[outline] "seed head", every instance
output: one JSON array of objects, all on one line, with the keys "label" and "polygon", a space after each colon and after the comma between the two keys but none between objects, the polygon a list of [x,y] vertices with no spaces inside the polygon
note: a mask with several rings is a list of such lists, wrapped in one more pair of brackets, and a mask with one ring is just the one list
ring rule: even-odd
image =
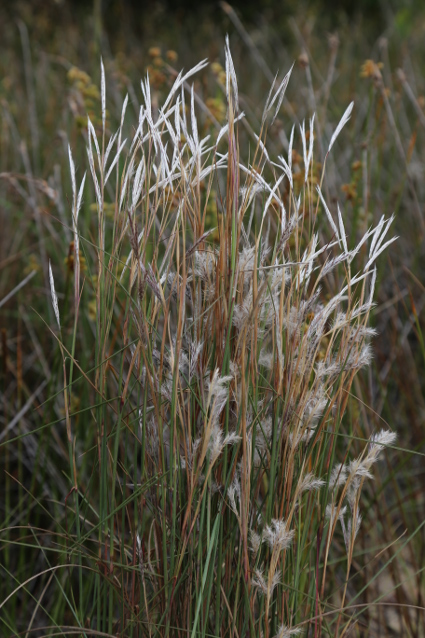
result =
[{"label": "seed head", "polygon": [[274,551],[281,551],[290,547],[295,531],[287,529],[287,523],[283,520],[273,519],[270,526],[265,527],[263,539],[270,547]]},{"label": "seed head", "polygon": [[292,636],[299,635],[301,632],[301,628],[289,628],[285,625],[281,625],[278,632],[274,638],[289,638]]}]

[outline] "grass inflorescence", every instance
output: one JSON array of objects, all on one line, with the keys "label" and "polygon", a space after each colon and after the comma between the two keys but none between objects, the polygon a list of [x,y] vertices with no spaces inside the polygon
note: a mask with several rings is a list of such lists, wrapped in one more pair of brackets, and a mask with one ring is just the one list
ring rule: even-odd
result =
[{"label": "grass inflorescence", "polygon": [[[369,315],[373,302],[377,257],[393,240],[386,237],[392,219],[382,220],[350,248],[339,207],[336,223],[314,178],[314,117],[291,134],[288,156],[271,159],[264,143],[269,122],[279,112],[290,73],[272,87],[263,111],[262,126],[249,164],[241,160],[238,142],[239,107],[236,75],[228,44],[226,50],[227,122],[216,136],[200,139],[193,91],[185,98],[185,82],[206,63],[178,76],[163,105],[153,109],[149,76],[142,84],[144,100],[132,139],[123,139],[127,101],[123,105],[120,128],[113,136],[106,128],[106,81],[101,66],[101,125],[99,137],[89,117],[87,155],[95,193],[97,235],[89,239],[79,221],[86,175],[79,186],[71,148],[69,154],[72,189],[73,269],[72,326],[69,339],[63,339],[58,299],[51,264],[49,269],[58,347],[63,364],[63,393],[55,399],[64,405],[71,487],[66,504],[63,561],[67,563],[68,583],[59,585],[78,625],[110,632],[132,631],[144,634],[238,635],[290,636],[311,617],[318,633],[342,623],[346,632],[352,622],[345,606],[356,537],[361,525],[361,491],[383,449],[394,442],[395,434],[384,431],[373,436],[362,451],[342,453],[339,434],[355,372],[371,361]],[[95,365],[89,373],[79,368],[79,328],[87,301],[80,281],[94,296],[92,345]],[[94,406],[84,434],[71,407],[78,389],[85,384],[85,404]],[[334,579],[328,584],[329,558],[342,557],[347,580],[332,602]],[[297,193],[293,183],[292,148],[300,136],[305,176]],[[204,217],[215,187],[216,228],[207,230]],[[317,221],[324,217],[330,226],[329,241],[321,240]],[[330,142],[328,153],[351,112],[351,104]],[[113,203],[112,223],[105,223],[106,202]],[[324,620],[319,615],[331,605],[335,615]],[[81,274],[80,254],[84,256],[88,274]],[[92,475],[79,478],[89,463]]]}]

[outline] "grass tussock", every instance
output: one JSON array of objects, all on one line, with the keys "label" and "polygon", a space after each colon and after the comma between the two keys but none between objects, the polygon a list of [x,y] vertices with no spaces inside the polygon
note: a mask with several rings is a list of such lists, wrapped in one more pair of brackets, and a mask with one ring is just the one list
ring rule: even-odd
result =
[{"label": "grass tussock", "polygon": [[[395,441],[393,432],[376,433],[360,450],[341,455],[341,424],[355,373],[371,360],[369,314],[373,304],[377,257],[395,238],[385,241],[392,220],[382,220],[351,247],[339,208],[336,222],[313,178],[314,117],[291,135],[288,157],[270,158],[264,144],[269,120],[278,114],[290,73],[271,90],[264,109],[261,128],[251,162],[243,163],[238,146],[239,105],[236,75],[228,44],[226,48],[227,123],[213,139],[200,139],[193,91],[186,109],[184,84],[203,64],[178,77],[163,105],[153,110],[149,77],[142,85],[144,96],[137,129],[131,140],[122,139],[127,100],[123,106],[120,129],[112,136],[106,130],[106,92],[103,65],[101,79],[102,126],[100,140],[89,118],[87,155],[96,198],[98,235],[90,241],[79,228],[78,217],[84,194],[85,176],[78,187],[71,148],[69,154],[72,188],[74,323],[71,346],[62,341],[59,303],[51,264],[49,278],[65,382],[63,396],[72,486],[68,504],[67,552],[72,568],[77,619],[90,618],[89,627],[117,632],[133,629],[144,635],[161,634],[224,635],[228,632],[281,637],[301,633],[311,622],[320,636],[324,625],[346,633],[355,620],[346,607],[355,540],[361,524],[361,492],[384,448]],[[94,291],[93,343],[95,366],[89,375],[79,369],[79,325],[82,313],[81,255],[89,272],[83,284]],[[91,429],[96,446],[88,451],[76,431],[71,408],[76,377],[82,371],[93,404]],[[333,588],[327,579],[329,558],[341,557],[347,579],[327,608]],[[299,192],[294,191],[291,147],[299,140],[302,147],[305,177]],[[216,228],[207,230],[204,220],[214,184],[216,191]],[[91,485],[80,484],[80,457],[91,457]],[[321,241],[316,221],[324,216],[330,227],[329,242]],[[351,112],[351,104],[331,138],[328,153]],[[112,223],[105,224],[105,203],[114,203]],[[85,573],[97,563],[97,575]]]}]

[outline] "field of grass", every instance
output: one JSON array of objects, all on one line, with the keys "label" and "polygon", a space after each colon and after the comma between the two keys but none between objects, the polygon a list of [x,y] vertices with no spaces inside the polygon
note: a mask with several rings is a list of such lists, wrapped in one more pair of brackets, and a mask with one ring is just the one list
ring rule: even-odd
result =
[{"label": "field of grass", "polygon": [[0,8],[0,636],[207,637],[418,637],[425,636],[425,242],[425,10],[405,5],[363,17],[292,4],[287,16],[272,8],[242,15],[226,3],[194,14],[170,11],[158,2],[141,19],[136,8],[115,3],[102,14],[101,6],[42,1]]}]

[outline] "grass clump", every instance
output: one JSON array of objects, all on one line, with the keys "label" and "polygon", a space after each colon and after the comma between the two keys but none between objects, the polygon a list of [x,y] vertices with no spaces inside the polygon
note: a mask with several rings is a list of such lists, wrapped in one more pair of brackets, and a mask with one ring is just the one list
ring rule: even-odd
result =
[{"label": "grass clump", "polygon": [[[357,238],[347,236],[342,213],[326,202],[325,162],[353,107],[349,106],[331,138],[322,169],[314,158],[315,118],[290,132],[287,154],[275,158],[267,149],[267,129],[279,112],[291,72],[272,86],[253,145],[241,144],[238,84],[228,42],[225,57],[227,116],[225,125],[201,140],[198,124],[199,113],[190,79],[205,66],[205,61],[178,77],[160,106],[153,98],[148,76],[142,83],[144,101],[132,132],[127,125],[127,98],[116,134],[108,131],[105,74],[101,66],[100,117],[95,126],[89,118],[86,139],[90,180],[80,176],[69,147],[72,194],[68,233],[67,289],[63,296],[55,282],[55,260],[47,268],[56,324],[50,327],[58,351],[49,402],[56,426],[66,434],[67,449],[58,440],[57,457],[68,462],[65,500],[45,505],[39,500],[40,526],[29,525],[29,533],[10,542],[38,549],[33,573],[21,579],[1,604],[7,632],[36,631],[49,635],[198,636],[346,636],[351,629],[361,633],[366,600],[354,544],[362,522],[363,496],[372,478],[374,464],[395,439],[395,434],[383,428],[368,439],[347,427],[346,413],[356,372],[371,361],[369,314],[374,304],[377,257],[395,240],[388,235],[392,219],[382,219]],[[16,601],[26,599],[31,608],[30,622],[16,615]],[[294,171],[293,159],[296,147],[304,169]]]}]

